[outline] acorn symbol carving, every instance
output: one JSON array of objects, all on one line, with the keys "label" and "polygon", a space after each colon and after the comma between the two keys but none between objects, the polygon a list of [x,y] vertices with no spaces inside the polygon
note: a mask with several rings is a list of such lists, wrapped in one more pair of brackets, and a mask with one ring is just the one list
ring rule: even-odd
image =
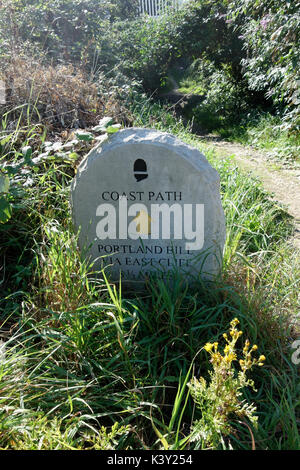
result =
[{"label": "acorn symbol carving", "polygon": [[141,181],[147,178],[148,177],[147,168],[146,162],[142,159],[137,159],[134,164],[134,176],[137,182]]}]

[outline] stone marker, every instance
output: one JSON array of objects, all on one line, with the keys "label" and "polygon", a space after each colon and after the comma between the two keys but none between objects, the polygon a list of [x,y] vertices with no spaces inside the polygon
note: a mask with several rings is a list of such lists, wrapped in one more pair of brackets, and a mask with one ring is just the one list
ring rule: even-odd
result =
[{"label": "stone marker", "polygon": [[126,281],[140,281],[153,272],[165,277],[167,272],[174,272],[175,267],[185,274],[186,279],[200,276],[211,279],[220,271],[225,237],[225,221],[220,199],[218,174],[199,151],[183,143],[171,135],[148,129],[132,128],[117,132],[105,142],[94,148],[79,165],[71,190],[71,202],[75,229],[79,231],[79,245],[83,253],[95,262],[93,269],[100,269],[106,265],[106,272],[111,280],[118,281],[121,277]]}]

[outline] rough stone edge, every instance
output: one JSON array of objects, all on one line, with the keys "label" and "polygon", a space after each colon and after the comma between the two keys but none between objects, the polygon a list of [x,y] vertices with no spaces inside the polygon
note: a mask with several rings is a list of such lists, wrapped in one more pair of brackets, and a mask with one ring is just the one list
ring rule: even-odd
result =
[{"label": "rough stone edge", "polygon": [[[77,179],[97,159],[107,152],[116,148],[124,143],[133,144],[149,144],[163,147],[167,144],[173,147],[174,152],[178,154],[194,166],[197,171],[205,171],[208,185],[212,187],[220,188],[220,180],[219,173],[211,165],[206,158],[204,154],[197,149],[183,142],[179,139],[171,134],[154,129],[133,127],[131,128],[122,129],[94,147],[85,157],[78,166],[76,174],[73,179],[71,186],[70,202],[71,206],[73,226],[77,225],[73,207],[73,201],[72,194],[76,187]],[[220,197],[213,202],[218,208],[218,212],[223,216],[222,220],[215,220],[214,231],[216,238],[214,242],[217,248],[222,247],[222,257],[223,257],[226,240],[226,224],[223,206]],[[220,237],[223,231],[225,237]],[[135,135],[138,130],[139,136]],[[218,263],[216,259],[214,264]]]},{"label": "rough stone edge", "polygon": [[[77,169],[77,173],[75,177],[86,170],[86,166],[92,164],[94,160],[100,157],[106,152],[114,149],[121,145],[128,144],[149,144],[157,146],[171,145],[173,151],[183,157],[186,161],[190,163],[198,170],[207,172],[208,178],[208,182],[216,184],[220,181],[218,172],[213,168],[202,153],[197,149],[183,142],[173,135],[159,131],[146,128],[129,128],[118,131],[116,134],[114,134],[105,141],[95,146],[86,156],[79,165]],[[139,135],[136,135],[137,131]]]}]

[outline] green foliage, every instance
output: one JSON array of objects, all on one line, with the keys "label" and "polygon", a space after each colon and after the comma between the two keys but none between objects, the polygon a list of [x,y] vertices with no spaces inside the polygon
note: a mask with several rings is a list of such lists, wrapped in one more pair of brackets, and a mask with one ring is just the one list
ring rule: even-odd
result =
[{"label": "green foliage", "polygon": [[[105,71],[106,75],[113,79],[116,87],[126,82],[126,77],[143,83],[145,90],[153,92],[160,88],[168,73],[168,68],[181,58],[188,66],[196,59],[200,59],[209,68],[214,67],[215,71],[207,89],[201,85],[201,89],[214,95],[211,100],[207,96],[208,106],[199,111],[199,120],[203,121],[206,113],[213,122],[212,114],[218,114],[218,107],[222,106],[226,119],[239,119],[233,111],[233,100],[238,101],[238,115],[242,106],[249,112],[258,107],[265,111],[278,111],[284,117],[283,128],[291,132],[297,132],[299,116],[299,50],[297,46],[299,39],[299,2],[292,2],[244,0],[240,1],[230,0],[192,0],[182,9],[163,16],[159,19],[137,18],[137,2],[106,1],[64,0],[41,2],[34,0],[30,2],[7,0],[5,11],[0,20],[0,54],[3,65],[17,55],[21,55],[25,45],[28,52],[56,62],[81,62],[92,75],[103,81],[100,71]],[[219,102],[214,109],[214,101]],[[211,127],[219,123],[211,123]]]},{"label": "green foliage", "polygon": [[115,24],[99,38],[98,46],[101,51],[102,63],[106,70],[111,70],[114,66],[120,72],[130,77],[142,81],[144,86],[148,90],[154,90],[159,88],[161,79],[165,74],[173,56],[180,56],[179,46],[181,41],[180,35],[177,30],[182,16],[179,12],[171,16],[164,16],[158,21],[150,17],[140,18],[135,21],[118,23]]},{"label": "green foliage", "polygon": [[236,317],[230,324],[229,338],[225,332],[223,335],[227,343],[224,349],[224,356],[222,356],[218,349],[218,343],[207,343],[203,348],[210,353],[213,370],[209,371],[210,377],[210,384],[201,376],[199,380],[194,377],[189,386],[191,390],[191,394],[202,416],[200,420],[194,422],[192,432],[191,441],[197,441],[202,448],[206,446],[211,447],[216,449],[222,440],[221,436],[226,436],[230,434],[231,428],[229,421],[229,417],[234,415],[240,419],[247,418],[257,428],[257,416],[254,414],[256,410],[253,404],[249,404],[241,399],[243,389],[249,386],[254,389],[254,382],[246,377],[246,372],[251,369],[255,364],[262,366],[266,357],[262,356],[257,359],[252,357],[252,353],[258,349],[255,344],[250,350],[250,345],[249,340],[246,340],[243,350],[243,359],[239,360],[241,370],[236,374],[232,363],[237,360],[236,345],[237,341],[243,332],[237,330],[236,326],[239,322]]},{"label": "green foliage", "polygon": [[[205,90],[207,106],[203,106],[199,116],[200,121],[207,115],[223,115],[224,119],[238,122],[242,111],[246,114],[256,108],[269,111],[278,110],[284,117],[283,129],[297,132],[299,115],[299,50],[297,46],[299,39],[299,4],[290,2],[283,3],[274,1],[266,3],[253,1],[235,2],[205,0],[190,2],[188,7],[171,16],[167,16],[160,21],[146,20],[138,22],[126,31],[116,36],[118,46],[122,53],[119,61],[127,75],[140,77],[147,90],[155,90],[167,72],[168,67],[179,58],[185,58],[187,64],[192,63],[195,58],[200,58],[203,63],[197,82]],[[203,86],[202,81],[205,67],[209,70],[214,69],[207,87]],[[211,126],[218,126],[216,121]]]},{"label": "green foliage", "polygon": [[242,116],[246,114],[249,108],[250,97],[243,93],[243,86],[234,80],[228,67],[223,66],[223,70],[217,69],[210,60],[198,59],[190,66],[189,70],[195,84],[201,84],[202,90],[201,94],[202,98],[201,102],[195,106],[191,105],[184,111],[185,116],[203,129],[210,131],[217,130],[225,126],[229,126],[236,122],[240,122]]},{"label": "green foliage", "polygon": [[[0,158],[0,234],[1,278],[0,321],[5,344],[1,343],[0,447],[10,449],[169,449],[219,448],[250,449],[254,441],[259,449],[299,449],[299,388],[297,371],[290,359],[289,340],[295,336],[294,324],[298,307],[299,261],[296,253],[284,243],[293,231],[289,217],[279,205],[271,201],[258,182],[234,167],[231,160],[218,159],[165,108],[148,100],[140,91],[138,83],[141,79],[147,91],[157,89],[171,66],[179,57],[191,66],[192,80],[201,82],[204,112],[223,126],[237,113],[241,116],[247,106],[269,90],[271,82],[268,77],[262,90],[252,82],[244,38],[239,38],[252,17],[256,22],[266,14],[260,2],[241,2],[250,16],[246,18],[236,2],[204,0],[191,3],[190,7],[158,21],[147,19],[116,21],[127,16],[128,2],[45,1],[5,1],[6,8],[1,18],[0,46],[2,73],[10,69],[10,90],[22,111],[5,109],[2,120]],[[145,294],[137,296],[111,284],[105,272],[93,273],[93,266],[79,253],[70,215],[69,192],[77,161],[96,143],[120,128],[106,115],[118,117],[118,122],[168,131],[204,151],[221,176],[221,194],[227,222],[227,238],[222,276],[212,285],[206,285],[199,276],[189,288],[182,277],[175,272],[173,281],[152,278],[147,282]],[[226,361],[236,345],[212,363],[198,354],[208,340],[216,343],[232,317],[238,317],[243,331],[267,358],[266,366],[252,371],[257,393],[243,372],[234,370],[234,361]],[[81,99],[74,104],[73,98],[92,86],[86,77],[71,73],[65,82],[57,67],[34,67],[36,62],[25,57],[22,48],[42,55],[42,59],[82,61],[95,79],[100,94],[93,88],[94,103],[103,106],[94,124],[96,106],[86,107],[92,114],[88,129],[78,129],[79,123],[73,119]],[[43,121],[41,96],[48,98],[61,118],[66,101],[72,120],[58,123],[60,127],[77,127],[74,132],[53,133],[54,119],[47,128],[31,120]],[[32,69],[40,78],[40,92],[33,96]],[[191,373],[198,378],[210,376],[210,380],[192,381],[188,387]],[[120,96],[132,108],[125,112],[119,101]],[[271,96],[276,106],[282,101],[277,92]],[[267,2],[275,16],[278,2]],[[249,424],[239,423],[239,418],[249,417]],[[52,75],[51,93],[46,90]],[[284,101],[289,102],[283,86]]]},{"label": "green foliage", "polygon": [[9,195],[8,197],[9,189],[9,179],[7,175],[1,175],[0,173],[0,223],[4,223],[8,221],[11,216],[12,212],[11,205],[9,201]]},{"label": "green foliage", "polygon": [[103,33],[113,21],[136,16],[138,0],[131,1],[127,0],[75,0],[49,0],[41,2],[40,0],[6,0],[2,8],[0,28],[0,57],[4,58],[11,53],[22,50],[24,43],[30,46],[31,51],[45,50],[50,57],[56,61],[73,62],[84,60],[87,49],[95,47],[95,38]]},{"label": "green foliage", "polygon": [[229,21],[233,22],[235,29],[239,31],[244,44],[244,48],[247,52],[247,56],[242,60],[243,72],[251,90],[264,91],[267,97],[272,99],[277,108],[283,110],[285,120],[283,128],[299,131],[300,102],[299,93],[299,71],[300,57],[299,46],[300,18],[299,11],[300,5],[299,1],[291,2],[283,2],[277,0],[262,2],[244,0],[242,1],[230,1],[228,7]]},{"label": "green foliage", "polygon": [[[0,130],[0,224],[5,223],[11,218],[15,201],[18,197],[19,199],[23,190],[19,191],[15,182],[26,179],[28,176],[24,166],[32,167],[32,148],[28,145],[27,145],[16,151],[15,146],[17,142],[19,134],[19,129],[11,133],[5,133],[6,125],[5,121],[2,121],[3,131]],[[35,131],[35,126],[29,132],[25,133],[24,139],[25,138],[26,145],[36,136]],[[14,155],[14,160],[9,158],[10,155]]]},{"label": "green foliage", "polygon": [[[180,58],[186,58],[189,63],[196,57],[207,55],[218,67],[227,62],[234,77],[240,77],[240,67],[239,62],[243,54],[240,40],[237,34],[229,30],[225,20],[214,3],[209,1],[199,2],[189,2],[187,7],[163,16],[159,20],[145,17],[134,21],[117,23],[99,38],[98,46],[101,52],[104,66],[112,68],[114,65],[128,75],[142,80],[145,89],[149,91],[155,91],[160,85],[170,65]],[[225,12],[224,7],[220,6],[221,11]]]},{"label": "green foliage", "polygon": [[36,413],[20,408],[16,410],[12,407],[4,412],[0,413],[0,432],[2,435],[0,439],[0,448],[3,450],[8,448],[14,450],[115,450],[118,446],[118,442],[122,436],[128,434],[128,429],[124,426],[119,426],[117,422],[109,429],[103,426],[97,430],[89,423],[79,418],[74,417],[70,419],[60,419],[56,417],[49,419],[41,413]]},{"label": "green foliage", "polygon": [[237,141],[243,144],[251,145],[252,147],[266,151],[271,158],[279,163],[286,163],[290,164],[299,162],[300,137],[298,133],[291,133],[288,128],[283,130],[282,119],[278,116],[274,116],[269,113],[261,113],[254,112],[247,115],[242,116],[239,123],[230,123],[223,121],[222,127],[217,128],[217,132],[226,139]]},{"label": "green foliage", "polygon": [[[181,449],[198,447],[199,440],[191,441],[191,435],[202,412],[196,412],[187,385],[191,375],[206,377],[210,366],[205,357],[198,361],[198,353],[207,341],[217,341],[233,316],[238,316],[243,330],[251,342],[259,345],[261,353],[268,357],[268,365],[253,374],[258,393],[244,387],[240,399],[257,405],[258,427],[251,430],[259,448],[296,448],[299,444],[295,431],[298,419],[295,404],[298,400],[297,375],[290,361],[287,337],[293,334],[288,318],[297,311],[299,267],[295,255],[284,246],[278,247],[290,232],[284,212],[270,201],[257,182],[233,169],[229,161],[217,161],[211,151],[206,153],[221,175],[221,189],[228,227],[228,240],[224,263],[224,276],[213,286],[208,286],[196,278],[194,288],[188,288],[178,273],[173,283],[154,278],[149,281],[145,295],[134,296],[110,284],[103,273],[96,277],[92,266],[80,256],[77,246],[77,238],[72,229],[69,202],[70,183],[74,173],[74,161],[61,157],[70,151],[65,142],[42,142],[30,134],[20,146],[21,128],[6,145],[5,154],[12,162],[32,153],[32,160],[48,147],[49,155],[32,166],[27,161],[11,179],[20,196],[15,198],[13,217],[0,227],[0,245],[1,265],[5,267],[5,276],[1,285],[0,320],[11,332],[5,344],[1,369],[2,377],[0,446],[4,448],[103,448],[107,440],[100,429],[104,426],[108,437],[115,422],[124,433],[116,435],[108,445],[115,449],[160,448]],[[135,107],[136,125],[150,125],[172,133],[203,150],[202,145],[162,108],[141,98]],[[251,448],[248,428],[234,420],[229,436],[224,431],[215,442],[216,448],[226,439],[226,445],[238,449]],[[72,144],[80,156],[80,147],[92,144],[83,140]],[[100,130],[112,124],[108,117],[99,124]],[[278,426],[284,430],[284,437],[277,435]],[[62,156],[53,159],[56,150]]]}]

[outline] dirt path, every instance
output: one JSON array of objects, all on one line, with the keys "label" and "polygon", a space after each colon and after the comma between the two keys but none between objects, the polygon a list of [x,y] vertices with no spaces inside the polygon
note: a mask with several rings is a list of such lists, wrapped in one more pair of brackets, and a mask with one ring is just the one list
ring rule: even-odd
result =
[{"label": "dirt path", "polygon": [[[290,240],[293,246],[300,250],[300,168],[296,169],[288,169],[282,168],[280,164],[275,164],[267,158],[266,154],[248,146],[244,146],[240,144],[226,141],[215,135],[204,135],[199,135],[199,137],[207,146],[215,149],[218,156],[234,156],[234,161],[241,169],[251,173],[259,178],[267,191],[273,194],[274,199],[285,206],[289,214],[294,218],[295,230],[293,235]],[[191,96],[180,93],[178,84],[172,76],[169,76],[173,89],[168,93],[163,96],[171,103],[175,103]]]},{"label": "dirt path", "polygon": [[300,250],[300,169],[284,169],[270,161],[264,153],[250,147],[241,145],[237,143],[231,143],[221,139],[216,136],[206,135],[200,137],[208,146],[214,148],[219,156],[234,156],[235,163],[242,169],[258,177],[266,190],[273,194],[274,199],[286,206],[287,212],[294,218],[295,226],[295,231],[291,241],[294,246]]}]

